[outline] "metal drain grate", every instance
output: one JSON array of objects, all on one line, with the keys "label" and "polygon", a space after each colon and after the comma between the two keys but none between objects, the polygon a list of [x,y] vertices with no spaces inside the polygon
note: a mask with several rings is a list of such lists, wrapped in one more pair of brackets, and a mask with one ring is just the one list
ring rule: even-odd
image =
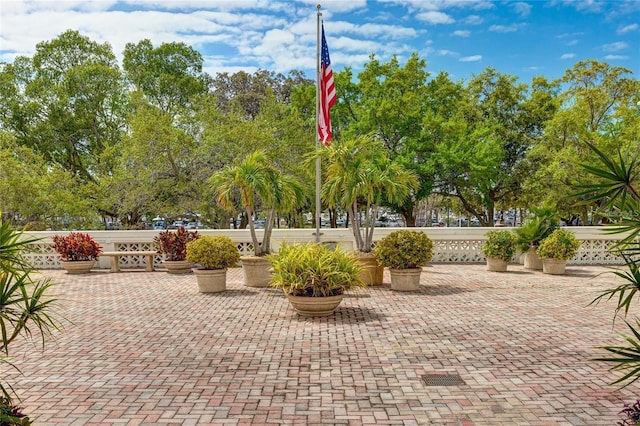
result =
[{"label": "metal drain grate", "polygon": [[461,376],[456,374],[428,374],[421,377],[426,386],[455,386],[466,385]]}]

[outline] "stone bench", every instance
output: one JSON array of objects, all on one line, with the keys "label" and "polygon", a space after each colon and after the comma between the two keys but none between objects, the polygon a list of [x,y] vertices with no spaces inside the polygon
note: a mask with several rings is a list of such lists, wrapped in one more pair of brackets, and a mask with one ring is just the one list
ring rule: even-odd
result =
[{"label": "stone bench", "polygon": [[120,267],[119,263],[120,257],[125,256],[145,256],[145,265],[146,263],[145,271],[150,272],[154,271],[154,258],[158,253],[155,251],[107,251],[100,254],[102,256],[106,256],[110,257],[111,267],[111,272],[120,272]]}]

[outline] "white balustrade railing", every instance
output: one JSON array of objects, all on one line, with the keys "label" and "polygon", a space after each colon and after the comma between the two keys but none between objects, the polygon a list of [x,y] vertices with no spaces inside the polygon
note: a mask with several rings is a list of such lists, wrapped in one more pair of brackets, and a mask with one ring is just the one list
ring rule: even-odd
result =
[{"label": "white balustrade railing", "polygon": [[[392,232],[399,229],[419,230],[424,232],[434,241],[434,256],[432,261],[438,263],[480,263],[485,261],[481,248],[486,232],[497,228],[470,227],[466,228],[445,228],[428,227],[424,228],[376,228],[373,241],[377,241]],[[623,263],[621,258],[608,250],[624,236],[616,234],[612,235],[603,233],[604,227],[568,227],[583,244],[575,257],[568,262],[574,264],[618,264]],[[153,239],[161,231],[144,230],[140,231],[86,231],[102,246],[104,251],[121,251],[154,250]],[[34,252],[26,254],[30,261],[39,269],[56,269],[61,268],[58,255],[54,251],[52,245],[52,236],[65,232],[42,231],[44,232],[26,232],[25,236],[40,238],[39,242],[31,245]],[[299,229],[274,229],[272,236],[272,248],[275,252],[283,242],[298,242],[315,241],[315,229]],[[253,249],[249,230],[208,230],[202,229],[197,232],[203,235],[227,235],[236,243],[241,254],[250,254]],[[323,243],[340,244],[346,249],[351,250],[355,247],[353,236],[350,229],[322,228],[319,240]],[[141,256],[121,257],[121,268],[144,268],[144,258]],[[100,257],[99,268],[109,268],[109,258]],[[157,266],[161,264],[160,254],[155,260]],[[260,238],[263,231],[257,230]]]}]

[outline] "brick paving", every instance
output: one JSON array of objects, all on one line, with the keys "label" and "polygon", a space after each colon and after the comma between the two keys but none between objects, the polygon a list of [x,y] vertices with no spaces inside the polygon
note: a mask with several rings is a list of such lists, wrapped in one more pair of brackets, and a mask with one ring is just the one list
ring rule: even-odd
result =
[{"label": "brick paving", "polygon": [[[401,293],[390,291],[388,271],[383,284],[347,296],[333,317],[314,319],[298,317],[278,290],[243,287],[241,269],[229,270],[227,292],[207,295],[198,293],[194,275],[136,272],[111,273],[97,269],[86,275],[70,276],[61,271],[43,271],[56,282],[66,329],[42,350],[36,345],[19,342],[13,348],[13,362],[23,371],[23,377],[2,365],[2,373],[22,398],[22,405],[37,425],[261,425],[266,424],[309,425],[614,425],[624,402],[631,402],[640,396],[640,386],[633,385],[623,389],[608,384],[620,376],[608,371],[609,365],[590,360],[604,353],[595,347],[620,342],[615,331],[624,331],[622,320],[612,326],[614,303],[586,306],[601,290],[612,287],[617,280],[602,267],[568,266],[568,276],[548,276],[511,264],[509,273],[490,273],[481,265],[434,265],[425,268],[419,292]],[[465,383],[454,386],[426,386],[422,378],[431,374],[456,374]]]}]

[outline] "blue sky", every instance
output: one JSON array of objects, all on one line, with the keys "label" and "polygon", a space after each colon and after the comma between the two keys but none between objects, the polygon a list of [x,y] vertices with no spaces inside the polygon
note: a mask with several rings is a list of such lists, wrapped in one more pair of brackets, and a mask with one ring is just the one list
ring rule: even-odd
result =
[{"label": "blue sky", "polygon": [[[414,51],[426,60],[429,72],[447,71],[454,79],[467,79],[489,66],[502,73],[516,75],[525,83],[538,74],[555,79],[580,60],[594,59],[629,68],[637,79],[640,72],[640,0],[559,0],[537,1],[439,0],[321,0],[326,35],[335,71],[350,65],[357,73],[373,53],[384,62],[396,53],[402,63]],[[32,0],[0,0],[0,61],[11,62],[18,55],[32,55],[38,42],[52,39],[67,29],[74,29],[96,41],[110,43],[119,59],[127,42],[137,42],[148,37],[156,46],[163,42],[180,41],[192,46],[202,53],[205,60],[205,71],[213,75],[219,72],[254,71],[260,68],[285,73],[292,69],[304,70],[312,79],[315,64],[316,0]]]}]

